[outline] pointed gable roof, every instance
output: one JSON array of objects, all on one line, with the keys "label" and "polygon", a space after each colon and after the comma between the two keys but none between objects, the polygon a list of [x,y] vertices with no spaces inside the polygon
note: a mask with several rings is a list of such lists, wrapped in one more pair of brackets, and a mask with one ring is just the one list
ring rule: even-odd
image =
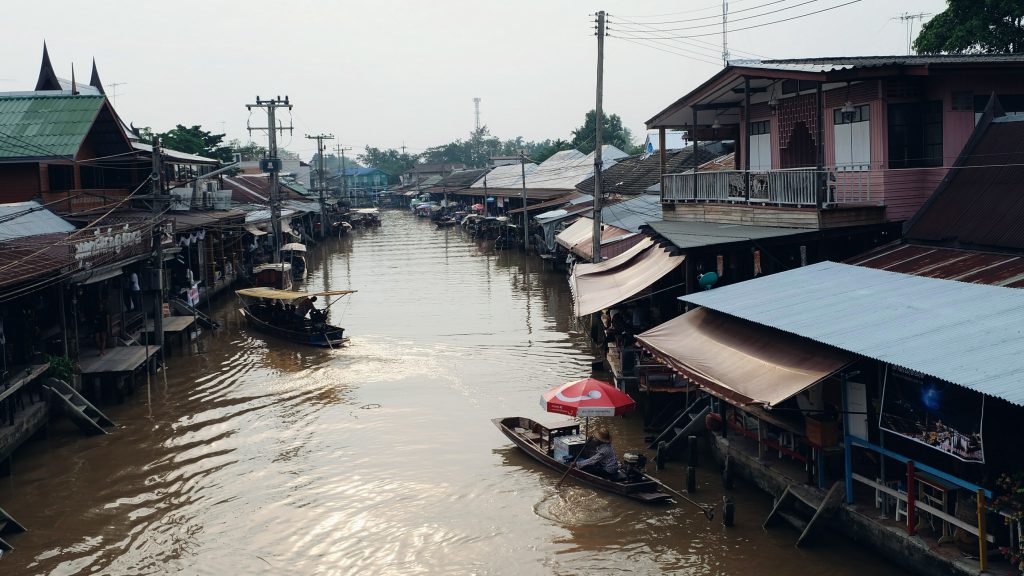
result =
[{"label": "pointed gable roof", "polygon": [[97,89],[99,93],[105,95],[105,91],[101,82],[97,69],[95,59],[93,59],[92,64],[91,79],[90,77],[89,85]]},{"label": "pointed gable roof", "polygon": [[61,90],[62,88],[51,63],[45,41],[44,42],[44,47],[42,61],[39,75],[35,89],[36,91]]}]

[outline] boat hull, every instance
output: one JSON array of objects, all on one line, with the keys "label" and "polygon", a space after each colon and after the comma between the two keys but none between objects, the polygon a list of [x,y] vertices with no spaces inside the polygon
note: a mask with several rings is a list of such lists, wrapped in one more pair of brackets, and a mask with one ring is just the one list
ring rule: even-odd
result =
[{"label": "boat hull", "polygon": [[492,421],[504,435],[535,460],[562,474],[569,470],[568,475],[581,483],[645,503],[669,502],[672,495],[659,491],[659,483],[645,475],[641,479],[635,480],[618,481],[591,474],[577,468],[573,468],[552,457],[533,440],[516,431],[519,428],[534,431],[544,426],[526,417],[495,418]]},{"label": "boat hull", "polygon": [[292,330],[271,324],[261,320],[244,308],[238,309],[252,329],[283,339],[300,344],[328,348],[334,348],[346,345],[349,340],[344,334],[343,328],[330,325],[326,325],[322,332]]}]

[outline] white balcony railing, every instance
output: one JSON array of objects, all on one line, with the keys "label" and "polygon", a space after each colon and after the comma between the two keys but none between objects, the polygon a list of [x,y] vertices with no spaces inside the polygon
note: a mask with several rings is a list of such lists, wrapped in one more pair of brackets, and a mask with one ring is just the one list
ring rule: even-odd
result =
[{"label": "white balcony railing", "polygon": [[[761,204],[796,205],[812,206],[817,204],[817,174],[815,170],[801,169],[792,170],[749,171],[749,179],[743,171],[715,171],[681,174],[670,174],[665,176],[665,191],[662,197],[667,200],[717,202],[747,202]],[[746,191],[749,180],[749,197]]]},{"label": "white balcony railing", "polygon": [[824,207],[855,204],[884,205],[885,171],[872,169],[870,165],[852,166],[830,167],[820,172],[814,169],[794,169],[744,172],[740,170],[731,170],[665,175],[663,200],[704,202],[742,203],[789,206],[817,206],[819,181],[823,181],[825,188],[822,201]]}]

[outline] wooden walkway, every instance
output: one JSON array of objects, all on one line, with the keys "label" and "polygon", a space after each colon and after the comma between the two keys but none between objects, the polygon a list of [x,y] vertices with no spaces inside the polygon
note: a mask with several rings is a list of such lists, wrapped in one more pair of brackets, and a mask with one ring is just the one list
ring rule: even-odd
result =
[{"label": "wooden walkway", "polygon": [[133,372],[145,363],[159,351],[159,346],[150,345],[147,352],[147,346],[121,346],[107,349],[102,356],[92,350],[89,356],[82,356],[79,361],[82,376],[109,374],[121,374]]},{"label": "wooden walkway", "polygon": [[[171,316],[163,318],[163,332],[166,334],[174,334],[183,332],[189,329],[195,321],[193,317],[189,316]],[[153,320],[149,320],[146,327],[146,332],[153,332],[154,328],[154,324]]]}]

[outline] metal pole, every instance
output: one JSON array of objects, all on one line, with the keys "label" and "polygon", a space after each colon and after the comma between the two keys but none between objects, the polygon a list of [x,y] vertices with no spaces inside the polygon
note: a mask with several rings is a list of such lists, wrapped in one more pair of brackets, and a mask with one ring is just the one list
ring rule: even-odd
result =
[{"label": "metal pole", "polygon": [[[160,137],[154,136],[152,147],[152,168],[151,179],[153,198],[152,206],[154,218],[155,234],[153,235],[154,247],[154,260],[153,267],[156,271],[153,279],[155,286],[150,286],[153,292],[154,308],[154,338],[162,361],[163,354],[164,338],[162,321],[163,293],[164,284],[163,277],[164,265],[162,251],[162,220],[166,199],[163,192]],[[147,349],[146,365],[149,371],[149,358]]]},{"label": "metal pole", "polygon": [[[274,245],[272,263],[280,263],[280,247],[283,241],[282,237],[280,204],[278,171],[274,168],[271,172],[270,193],[270,201],[272,230],[274,237]],[[277,159],[276,125],[275,112],[275,106],[271,103],[267,106],[269,130],[268,149],[269,158]]]},{"label": "metal pole", "polygon": [[593,249],[592,262],[597,263],[601,261],[601,234],[602,226],[601,219],[602,197],[602,163],[603,159],[602,142],[603,104],[603,73],[605,22],[605,11],[598,11],[597,31],[598,45],[595,120],[594,186],[593,231]]},{"label": "metal pole", "polygon": [[525,150],[521,150],[520,153],[521,168],[522,184],[522,196],[523,218],[523,229],[524,251],[529,252],[529,239],[528,222],[527,199],[527,194],[525,180],[525,165],[526,155]]}]

